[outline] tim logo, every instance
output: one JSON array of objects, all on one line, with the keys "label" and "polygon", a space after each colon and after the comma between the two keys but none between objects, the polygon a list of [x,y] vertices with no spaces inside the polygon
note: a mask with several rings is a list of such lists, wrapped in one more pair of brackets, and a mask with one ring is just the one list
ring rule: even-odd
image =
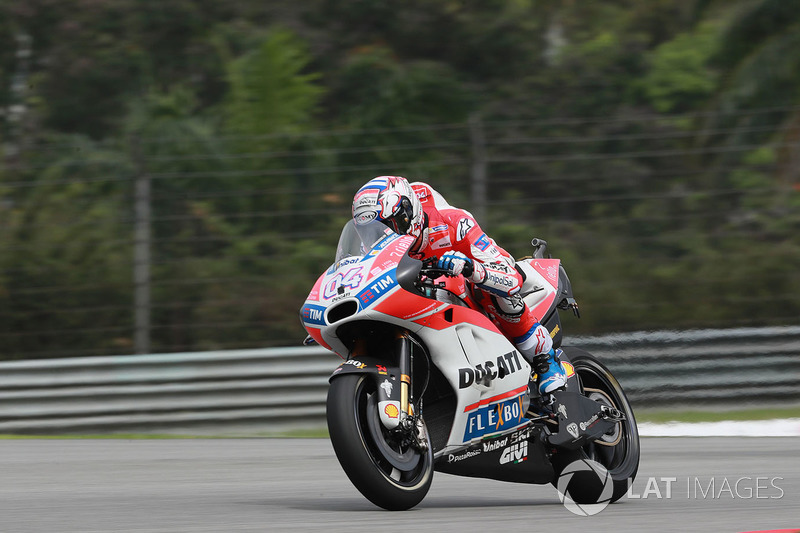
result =
[{"label": "tim logo", "polygon": [[310,304],[306,304],[302,309],[301,314],[303,321],[308,324],[325,325],[324,316],[325,307]]},{"label": "tim logo", "polygon": [[499,461],[500,464],[506,464],[510,463],[517,464],[527,460],[528,452],[528,441],[523,441],[513,445],[503,450],[502,454]]}]

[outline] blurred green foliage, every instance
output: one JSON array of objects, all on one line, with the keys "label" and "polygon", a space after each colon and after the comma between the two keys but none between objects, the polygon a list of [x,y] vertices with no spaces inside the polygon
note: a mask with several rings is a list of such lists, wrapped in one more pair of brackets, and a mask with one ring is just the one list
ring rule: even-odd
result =
[{"label": "blurred green foliage", "polygon": [[469,172],[479,147],[487,153],[489,182],[484,225],[500,244],[522,257],[532,236],[546,238],[569,271],[585,318],[565,324],[568,333],[797,323],[800,310],[800,6],[796,0],[681,0],[580,2],[412,0],[404,3],[328,0],[255,2],[94,0],[0,0],[0,272],[0,359],[132,352],[133,348],[133,181],[144,174],[152,180],[152,335],[154,352],[294,344],[305,336],[296,314],[312,283],[332,258],[339,229],[348,218],[353,191],[374,175],[391,173],[429,181],[454,204],[474,209]]}]

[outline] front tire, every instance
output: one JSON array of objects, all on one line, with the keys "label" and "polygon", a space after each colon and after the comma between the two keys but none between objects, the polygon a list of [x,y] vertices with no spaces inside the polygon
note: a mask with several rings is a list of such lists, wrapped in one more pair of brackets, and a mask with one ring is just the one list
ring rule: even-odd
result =
[{"label": "front tire", "polygon": [[430,445],[424,453],[403,442],[401,435],[385,428],[380,421],[377,409],[377,395],[375,383],[368,374],[349,374],[337,377],[331,382],[327,399],[327,424],[333,448],[342,467],[354,486],[372,503],[387,510],[406,510],[418,504],[426,495],[431,485],[433,473],[433,455]]},{"label": "front tire", "polygon": [[[617,501],[627,492],[637,473],[640,456],[640,446],[638,430],[631,406],[620,384],[608,369],[594,356],[586,351],[575,348],[564,349],[580,380],[581,393],[598,402],[617,409],[625,415],[626,420],[619,422],[613,431],[594,442],[589,443],[576,452],[560,453],[553,456],[552,461],[556,472],[555,485],[562,471],[572,462],[583,459],[590,459],[599,463],[606,468],[613,482],[613,494],[609,503]],[[580,484],[570,487],[570,497],[577,503],[594,503],[597,498],[597,487],[586,484],[585,494]]]}]

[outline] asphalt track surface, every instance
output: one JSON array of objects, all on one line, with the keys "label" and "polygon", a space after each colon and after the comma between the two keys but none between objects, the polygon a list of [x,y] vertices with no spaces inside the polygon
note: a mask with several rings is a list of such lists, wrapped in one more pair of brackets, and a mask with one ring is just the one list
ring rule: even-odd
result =
[{"label": "asphalt track surface", "polygon": [[[317,439],[96,440],[0,440],[0,532],[179,532],[276,531],[366,532],[575,531],[748,531],[800,527],[800,437],[776,438],[644,438],[639,476],[630,493],[641,498],[626,498],[590,518],[573,515],[561,503],[552,486],[522,485],[436,474],[428,497],[414,510],[392,513],[376,509],[352,487],[335,458],[329,441]],[[672,483],[660,478],[677,478]]]}]

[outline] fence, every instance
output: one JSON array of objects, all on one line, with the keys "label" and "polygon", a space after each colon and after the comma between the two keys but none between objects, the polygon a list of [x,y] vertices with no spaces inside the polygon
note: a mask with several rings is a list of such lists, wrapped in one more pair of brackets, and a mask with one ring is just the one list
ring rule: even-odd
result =
[{"label": "fence", "polygon": [[[323,428],[327,378],[340,359],[321,348],[297,347],[231,351],[80,358],[0,363],[0,434],[149,433],[186,434],[273,434],[297,428]],[[800,398],[800,326],[773,328],[748,328],[683,332],[642,332],[593,337],[569,337],[564,344],[584,347],[599,357],[615,372],[635,407],[679,405],[731,405],[740,402],[796,403]]]},{"label": "fence", "polygon": [[[333,130],[270,136],[213,135],[201,127],[150,133],[154,136],[96,142],[80,137],[58,138],[20,147],[20,153],[0,164],[0,358],[22,359],[285,346],[305,335],[295,313],[317,276],[330,265],[341,226],[350,216],[353,193],[371,177],[387,173],[429,182],[454,205],[472,210],[488,234],[517,258],[530,253],[530,237],[547,238],[555,255],[564,259],[586,317],[571,331],[592,334],[623,328],[707,328],[795,324],[800,312],[800,282],[792,265],[800,263],[796,235],[800,217],[800,184],[787,156],[796,152],[800,125],[792,120],[800,106],[675,115],[640,115],[629,110],[610,116],[529,118],[493,116],[461,122],[361,130]],[[760,267],[742,259],[743,242]],[[771,280],[744,292],[756,278]]]}]

